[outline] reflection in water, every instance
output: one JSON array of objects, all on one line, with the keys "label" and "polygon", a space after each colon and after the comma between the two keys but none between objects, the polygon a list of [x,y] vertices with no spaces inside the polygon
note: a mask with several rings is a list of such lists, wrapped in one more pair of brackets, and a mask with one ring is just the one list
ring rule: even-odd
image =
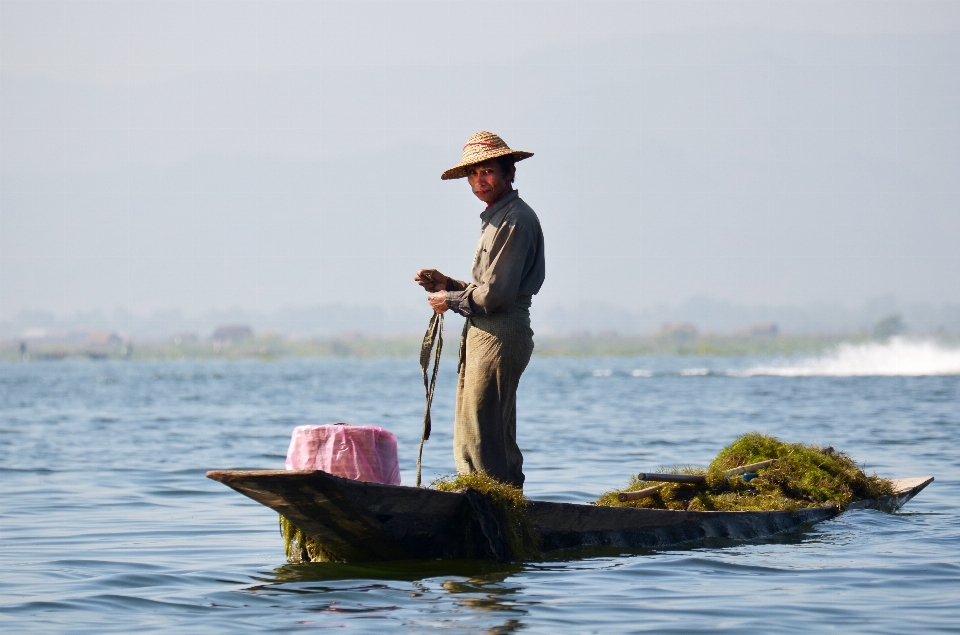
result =
[{"label": "reflection in water", "polygon": [[470,560],[437,560],[433,561],[411,560],[354,564],[334,563],[316,563],[286,564],[273,570],[273,575],[256,579],[270,585],[289,583],[346,580],[417,581],[448,576],[454,576],[479,580],[490,579],[500,583],[509,576],[523,570],[523,565],[490,561]]},{"label": "reflection in water", "polygon": [[764,555],[777,553],[763,547],[814,545],[822,542],[822,530],[807,525],[793,531],[750,541],[709,538],[662,550],[642,548],[586,547],[549,554],[541,561],[522,565],[473,560],[431,561],[407,561],[352,564],[319,563],[287,564],[257,579],[261,584],[247,590],[260,595],[279,595],[294,597],[304,612],[335,621],[352,617],[389,619],[409,629],[440,627],[450,631],[478,633],[516,633],[528,627],[542,596],[528,582],[538,574],[578,577],[576,585],[597,594],[597,582],[616,570],[645,569],[666,555],[674,560],[677,573],[701,565],[718,552],[727,551],[726,562],[712,565],[717,569],[751,575],[772,570]]},{"label": "reflection in water", "polygon": [[486,627],[486,633],[513,633],[525,627],[518,618],[527,616],[529,612],[517,602],[516,598],[521,589],[520,587],[505,587],[483,580],[470,579],[465,581],[449,580],[443,582],[441,586],[451,594],[455,596],[455,602],[458,607],[471,611],[490,612],[494,611],[511,613],[516,616],[506,619],[501,623]]},{"label": "reflection in water", "polygon": [[[588,578],[600,571],[629,567],[633,558],[655,558],[669,553],[677,556],[686,553],[726,551],[736,560],[740,548],[747,547],[750,554],[763,545],[818,545],[824,537],[816,528],[805,528],[754,541],[739,541],[717,538],[695,541],[666,551],[601,547],[583,548],[556,553],[539,563],[511,564],[473,560],[431,561],[406,561],[352,564],[322,563],[287,564],[255,578],[260,583],[246,590],[257,595],[295,597],[305,612],[314,614],[373,617],[407,613],[395,616],[409,628],[443,625],[451,630],[494,634],[515,633],[526,628],[525,622],[538,602],[529,601],[524,578],[530,574],[579,570]],[[398,594],[408,598],[413,605],[397,605]],[[416,616],[408,615],[412,607]]]},{"label": "reflection in water", "polygon": [[472,609],[488,611],[509,611],[518,610],[515,596],[522,590],[516,586],[507,586],[503,584],[510,574],[506,572],[499,572],[471,578],[465,580],[453,579],[443,581],[440,586],[449,593],[464,596],[456,598],[462,605]]},{"label": "reflection in water", "polygon": [[522,606],[530,602],[522,603],[517,599],[523,590],[518,584],[505,584],[508,578],[519,571],[523,568],[518,566],[510,570],[489,571],[483,574],[464,579],[446,579],[439,585],[452,596],[457,606],[473,611],[492,612],[490,611],[509,612],[517,616],[506,619],[501,623],[488,627],[485,632],[491,635],[513,633],[524,628],[524,624],[516,618],[527,616],[528,611]]},{"label": "reflection in water", "polygon": [[[471,560],[447,561],[405,561],[357,564],[319,563],[288,564],[274,569],[271,574],[253,577],[262,584],[248,587],[246,591],[262,595],[283,594],[300,595],[305,602],[316,601],[308,611],[315,613],[369,614],[395,611],[400,607],[376,602],[377,597],[402,592],[412,600],[431,605],[423,610],[434,614],[437,604],[447,605],[443,612],[450,614],[450,606],[443,599],[453,600],[453,614],[462,612],[460,619],[453,618],[457,630],[475,630],[491,634],[513,633],[525,628],[520,619],[529,613],[523,606],[531,604],[517,599],[524,589],[520,585],[507,583],[509,579],[524,570],[524,565]],[[492,625],[483,617],[474,614],[479,611],[485,614],[492,612],[508,612],[512,616]]]},{"label": "reflection in water", "polygon": [[502,635],[517,632],[525,627],[522,623],[512,619],[508,619],[501,625],[493,627],[487,630],[488,635]]}]

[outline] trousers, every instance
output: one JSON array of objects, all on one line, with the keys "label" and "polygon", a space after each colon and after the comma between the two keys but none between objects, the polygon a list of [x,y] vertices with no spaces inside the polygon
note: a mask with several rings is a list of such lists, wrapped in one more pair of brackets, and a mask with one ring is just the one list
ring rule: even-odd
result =
[{"label": "trousers", "polygon": [[461,341],[459,376],[457,390],[453,442],[456,467],[459,474],[468,474],[481,471],[500,481],[522,487],[525,479],[522,469],[523,457],[516,440],[516,397],[520,378],[530,360],[534,347],[529,312],[531,296],[521,296],[509,310],[467,319]]}]

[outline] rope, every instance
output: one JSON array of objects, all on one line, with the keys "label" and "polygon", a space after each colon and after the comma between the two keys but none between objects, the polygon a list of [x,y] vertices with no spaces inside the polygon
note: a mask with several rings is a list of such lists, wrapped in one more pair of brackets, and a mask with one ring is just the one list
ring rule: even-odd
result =
[{"label": "rope", "polygon": [[[443,343],[442,333],[444,320],[443,314],[435,312],[432,316],[422,343],[420,355],[420,365],[422,372],[425,390],[426,402],[424,417],[422,438],[419,446],[416,471],[416,486],[421,487],[421,461],[424,442],[429,439],[432,425],[431,420],[431,409]],[[436,343],[432,375],[428,383],[428,372],[434,343]]]}]

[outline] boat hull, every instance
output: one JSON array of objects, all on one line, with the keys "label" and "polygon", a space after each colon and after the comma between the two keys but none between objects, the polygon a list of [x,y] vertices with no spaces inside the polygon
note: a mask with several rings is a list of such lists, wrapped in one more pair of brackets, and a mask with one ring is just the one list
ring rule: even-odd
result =
[{"label": "boat hull", "polygon": [[[256,470],[220,470],[208,472],[207,477],[218,481],[282,514],[302,531],[325,547],[331,559],[347,562],[386,560],[468,558],[510,560],[510,553],[496,519],[485,499],[474,491],[454,492],[355,481],[316,471]],[[709,538],[749,540],[762,538],[837,516],[841,510],[831,506],[787,511],[693,512],[531,501],[529,513],[544,552],[581,547],[610,547],[633,548],[663,547]],[[852,504],[847,508],[873,508],[893,512],[933,481],[932,476],[895,480],[895,494]]]}]

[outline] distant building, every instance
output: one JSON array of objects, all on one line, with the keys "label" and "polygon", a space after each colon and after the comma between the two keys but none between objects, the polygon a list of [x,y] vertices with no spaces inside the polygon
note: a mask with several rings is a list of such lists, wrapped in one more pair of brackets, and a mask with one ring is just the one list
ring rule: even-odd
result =
[{"label": "distant building", "polygon": [[231,342],[239,340],[248,339],[253,337],[253,332],[250,327],[243,325],[225,325],[217,328],[211,336],[212,340],[220,342]]},{"label": "distant building", "polygon": [[686,341],[694,338],[698,335],[698,330],[694,324],[685,322],[671,322],[663,324],[657,335],[661,337],[668,337],[676,341]]},{"label": "distant building", "polygon": [[779,331],[778,326],[775,322],[759,322],[748,326],[738,331],[738,334],[752,336],[770,336],[777,335]]},{"label": "distant building", "polygon": [[109,331],[91,331],[87,334],[86,343],[90,345],[100,346],[119,345],[123,343],[123,340],[115,332]]}]

